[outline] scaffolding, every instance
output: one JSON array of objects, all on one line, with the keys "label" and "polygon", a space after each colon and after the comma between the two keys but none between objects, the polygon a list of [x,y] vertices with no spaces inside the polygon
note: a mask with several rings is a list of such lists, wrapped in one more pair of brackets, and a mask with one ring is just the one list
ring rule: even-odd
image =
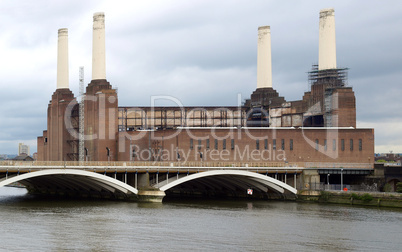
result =
[{"label": "scaffolding", "polygon": [[308,78],[310,85],[318,84],[324,84],[328,87],[343,87],[348,85],[348,72],[349,68],[338,68],[332,69],[318,70],[318,65],[314,64],[312,67],[312,69],[308,74]]},{"label": "scaffolding", "polygon": [[[78,153],[79,145],[79,141],[70,135],[71,138],[67,140],[68,145],[69,143],[70,148],[70,152],[67,153],[67,158],[68,156],[69,160],[74,161],[78,160],[79,155]],[[79,129],[79,109],[78,104],[76,104],[72,107],[71,114],[71,127],[66,130],[71,131],[77,132]]]},{"label": "scaffolding", "polygon": [[245,108],[239,107],[156,107],[119,107],[119,131],[131,131],[141,129],[173,129],[179,127],[241,127],[246,125],[246,112]]},{"label": "scaffolding", "polygon": [[324,106],[325,120],[324,118],[325,127],[330,127],[335,126],[332,121],[332,117],[333,93],[333,89],[331,88],[329,88],[325,90],[324,102]]}]

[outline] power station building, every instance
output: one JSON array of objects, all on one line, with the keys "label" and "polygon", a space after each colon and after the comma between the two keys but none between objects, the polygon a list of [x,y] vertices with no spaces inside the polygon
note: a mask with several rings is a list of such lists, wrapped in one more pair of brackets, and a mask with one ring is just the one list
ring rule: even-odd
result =
[{"label": "power station building", "polygon": [[84,148],[81,158],[86,161],[118,161],[223,162],[301,162],[315,164],[315,168],[322,164],[337,164],[342,167],[373,168],[374,160],[374,129],[356,129],[356,104],[353,89],[347,85],[347,68],[337,68],[335,34],[334,9],[325,9],[320,12],[319,25],[319,60],[309,73],[310,91],[304,93],[302,100],[286,101],[272,86],[271,35],[269,26],[258,27],[257,87],[248,100],[240,106],[222,107],[203,106],[199,107],[119,107],[117,92],[106,79],[105,42],[104,13],[95,13],[93,19],[92,81],[86,87],[82,111],[77,100],[69,88],[68,71],[68,29],[59,29],[58,34],[57,87],[48,106],[47,128],[38,139],[38,160],[47,161],[72,161],[79,160],[79,132],[80,113],[83,124],[81,140]]}]

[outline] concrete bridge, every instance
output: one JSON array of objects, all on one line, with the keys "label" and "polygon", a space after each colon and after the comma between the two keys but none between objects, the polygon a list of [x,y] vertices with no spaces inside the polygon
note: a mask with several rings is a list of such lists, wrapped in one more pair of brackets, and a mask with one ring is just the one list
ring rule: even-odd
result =
[{"label": "concrete bridge", "polygon": [[[37,194],[91,198],[100,198],[144,201],[151,202],[161,202],[166,195],[173,196],[206,197],[238,197],[269,198],[295,198],[298,189],[307,186],[304,172],[312,168],[305,167],[306,163],[238,163],[188,162],[184,163],[174,162],[36,162],[2,161],[0,165],[0,187],[17,184],[25,186],[30,193]],[[361,165],[355,167],[360,169]]]}]

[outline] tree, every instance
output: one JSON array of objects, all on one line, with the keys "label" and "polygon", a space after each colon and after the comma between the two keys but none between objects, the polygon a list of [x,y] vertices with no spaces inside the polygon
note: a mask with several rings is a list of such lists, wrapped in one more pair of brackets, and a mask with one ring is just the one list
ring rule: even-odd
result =
[{"label": "tree", "polygon": [[400,193],[402,193],[402,182],[398,182],[396,185],[396,191]]}]

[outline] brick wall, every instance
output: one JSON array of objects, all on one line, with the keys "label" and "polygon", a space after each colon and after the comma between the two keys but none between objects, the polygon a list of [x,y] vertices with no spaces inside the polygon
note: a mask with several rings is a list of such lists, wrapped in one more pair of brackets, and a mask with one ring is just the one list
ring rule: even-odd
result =
[{"label": "brick wall", "polygon": [[[155,160],[166,161],[177,161],[179,152],[181,161],[201,161],[201,152],[203,161],[260,162],[321,162],[344,163],[368,163],[373,164],[374,150],[374,129],[318,129],[314,128],[306,129],[291,129],[287,128],[273,129],[262,128],[244,129],[205,129],[164,130],[156,131],[135,131],[119,133],[119,152],[118,157],[119,161],[127,161],[132,160],[132,150],[136,151],[134,160],[141,161]],[[151,157],[148,155],[151,148]]]}]

